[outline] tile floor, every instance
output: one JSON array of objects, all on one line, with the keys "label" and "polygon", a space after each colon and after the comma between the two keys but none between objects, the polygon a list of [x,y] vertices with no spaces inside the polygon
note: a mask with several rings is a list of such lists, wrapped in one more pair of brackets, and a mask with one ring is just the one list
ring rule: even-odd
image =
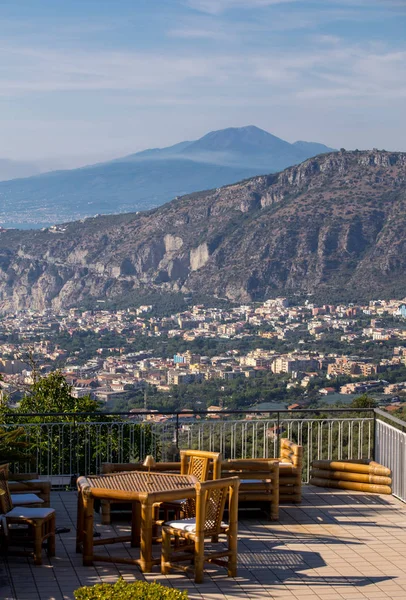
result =
[{"label": "tile floor", "polygon": [[[139,579],[153,580],[188,591],[190,599],[217,599],[240,598],[250,599],[331,600],[366,600],[406,599],[406,505],[390,496],[378,496],[308,487],[304,491],[304,500],[301,506],[285,505],[281,507],[279,522],[273,523],[262,520],[262,515],[242,516],[239,532],[239,573],[236,579],[227,578],[224,571],[216,567],[208,566],[204,583],[196,586],[192,579],[181,572],[162,577],[157,567],[155,573],[144,577],[135,566],[98,563],[93,567],[82,567],[81,556],[75,553],[76,494],[71,492],[52,493],[52,505],[57,511],[57,527],[70,527],[71,532],[57,535],[57,556],[51,560],[45,558],[43,566],[35,567],[30,559],[9,556],[0,563],[0,600],[71,600],[76,587],[102,582],[114,582],[120,574],[128,581]],[[124,556],[138,551],[119,544],[105,547],[106,552],[120,552]],[[96,529],[103,535],[110,536],[112,528],[100,525],[97,517]],[[122,532],[129,529],[125,521],[114,523],[114,530]]]}]

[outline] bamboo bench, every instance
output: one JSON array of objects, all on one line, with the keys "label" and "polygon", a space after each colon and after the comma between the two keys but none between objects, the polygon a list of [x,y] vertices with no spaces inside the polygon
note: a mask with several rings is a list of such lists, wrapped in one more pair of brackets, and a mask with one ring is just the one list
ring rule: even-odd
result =
[{"label": "bamboo bench", "polygon": [[[279,502],[284,503],[291,502],[296,503],[300,503],[302,498],[302,478],[303,456],[303,447],[286,438],[281,438],[280,443],[280,456],[273,460],[279,461]],[[257,459],[238,459],[233,461],[238,469],[238,465],[243,466],[244,462],[251,462],[255,461],[258,467],[258,475],[257,479],[261,479],[261,463],[265,463],[273,459],[265,459],[259,458]],[[253,476],[256,469],[252,469]]]},{"label": "bamboo bench", "polygon": [[238,494],[239,504],[248,503],[254,507],[258,502],[269,503],[269,510],[268,512],[270,520],[278,520],[279,516],[279,460],[249,459],[236,460],[229,460],[221,462],[221,476],[226,478],[234,476],[238,476],[240,480],[240,485]]}]

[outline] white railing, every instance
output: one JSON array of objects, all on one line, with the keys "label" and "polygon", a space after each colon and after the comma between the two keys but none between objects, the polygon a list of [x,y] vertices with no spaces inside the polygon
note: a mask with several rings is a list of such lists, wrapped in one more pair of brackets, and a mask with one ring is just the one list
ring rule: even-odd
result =
[{"label": "white railing", "polygon": [[223,458],[276,458],[279,453],[279,438],[281,434],[304,447],[303,481],[308,482],[312,460],[320,459],[367,459],[373,456],[373,418],[353,418],[333,417],[331,418],[306,418],[239,420],[230,420],[195,422],[181,425],[179,433],[179,447],[222,452]]},{"label": "white railing", "polygon": [[[131,462],[142,460],[148,454],[152,454],[160,461],[177,460],[179,450],[190,448],[221,452],[224,458],[274,458],[279,455],[279,436],[287,437],[304,447],[303,481],[309,480],[311,462],[316,459],[349,459],[373,458],[374,420],[372,416],[360,417],[353,411],[333,413],[327,417],[314,410],[315,417],[310,418],[302,413],[289,412],[275,414],[270,418],[248,413],[234,414],[219,419],[207,414],[186,418],[182,415],[173,415],[163,422],[135,421],[124,417],[120,420],[88,421],[84,420],[59,422],[52,416],[53,422],[26,423],[20,417],[17,424],[25,430],[24,440],[28,442],[33,461],[20,461],[17,467],[20,472],[34,471],[49,478],[64,477],[80,474],[99,473],[103,462]],[[16,423],[6,426],[10,428],[16,427]]]},{"label": "white railing", "polygon": [[27,453],[32,460],[22,460],[14,466],[21,472],[37,472],[55,482],[69,482],[72,475],[99,473],[103,462],[123,463],[142,460],[149,453],[161,461],[178,460],[179,450],[190,448],[221,452],[224,458],[274,458],[278,456],[279,438],[284,435],[304,447],[303,481],[308,482],[312,460],[318,459],[374,459],[392,470],[393,495],[406,502],[406,423],[379,409],[362,412],[326,409],[310,411],[280,411],[267,415],[239,411],[219,417],[218,413],[203,413],[186,416],[182,413],[162,415],[162,421],[156,422],[134,419],[133,415],[110,416],[110,420],[104,415],[73,416],[58,415],[25,416],[10,415],[10,422],[4,427],[12,429],[19,425],[24,431],[23,439],[28,442]]},{"label": "white railing", "polygon": [[[406,503],[406,433],[395,427],[377,418],[375,426],[375,457],[376,461],[391,469],[392,473],[392,494]],[[399,422],[398,424],[403,422],[396,419],[395,422]]]}]

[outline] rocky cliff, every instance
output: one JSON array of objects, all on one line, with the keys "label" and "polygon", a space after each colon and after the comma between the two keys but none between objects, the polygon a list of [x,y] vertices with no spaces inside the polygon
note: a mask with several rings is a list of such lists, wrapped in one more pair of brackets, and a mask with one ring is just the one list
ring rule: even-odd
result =
[{"label": "rocky cliff", "polygon": [[343,152],[319,156],[275,175],[257,177],[226,187],[184,196],[152,211],[136,214],[96,217],[41,231],[6,230],[0,234],[0,310],[4,312],[27,308],[62,307],[77,305],[90,298],[103,299],[122,297],[137,289],[153,289],[163,291],[198,292],[243,301],[296,292],[324,292],[332,299],[346,291],[348,297],[371,297],[406,294],[406,153],[392,153],[383,151]]}]

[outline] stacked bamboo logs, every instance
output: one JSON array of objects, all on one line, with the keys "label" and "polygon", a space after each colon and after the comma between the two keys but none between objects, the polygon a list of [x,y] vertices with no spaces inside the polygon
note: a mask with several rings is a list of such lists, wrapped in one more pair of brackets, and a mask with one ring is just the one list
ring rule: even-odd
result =
[{"label": "stacked bamboo logs", "polygon": [[386,494],[392,494],[391,484],[392,485],[391,473],[390,469],[385,467],[374,461],[370,460],[349,460],[339,461],[317,460],[312,462],[312,469],[310,475],[310,484],[321,487],[344,489],[355,491],[361,491],[369,493]]}]

